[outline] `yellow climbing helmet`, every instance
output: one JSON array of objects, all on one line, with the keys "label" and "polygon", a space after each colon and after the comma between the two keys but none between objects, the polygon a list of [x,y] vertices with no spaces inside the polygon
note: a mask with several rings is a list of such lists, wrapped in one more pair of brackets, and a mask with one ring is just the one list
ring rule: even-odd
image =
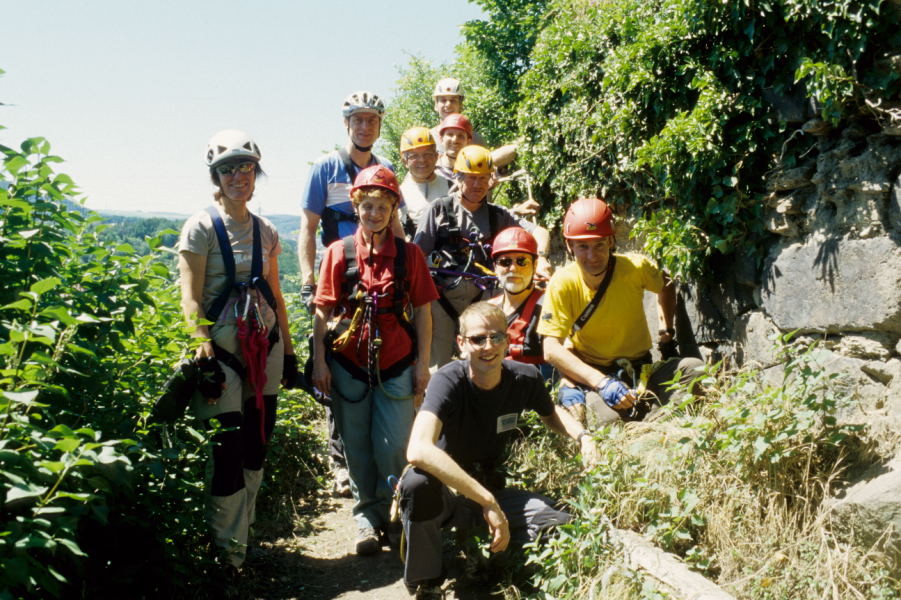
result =
[{"label": "yellow climbing helmet", "polygon": [[494,169],[493,161],[489,150],[483,146],[475,145],[470,145],[461,149],[457,155],[454,166],[454,172],[480,175],[491,174]]},{"label": "yellow climbing helmet", "polygon": [[401,135],[400,142],[400,152],[402,153],[416,148],[428,146],[435,146],[435,141],[429,129],[425,127],[417,126],[407,130]]}]

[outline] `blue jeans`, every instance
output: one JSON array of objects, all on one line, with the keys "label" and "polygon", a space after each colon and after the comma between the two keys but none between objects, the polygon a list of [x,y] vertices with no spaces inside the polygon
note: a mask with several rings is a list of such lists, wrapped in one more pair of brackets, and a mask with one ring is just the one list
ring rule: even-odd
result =
[{"label": "blue jeans", "polygon": [[[388,397],[379,386],[370,390],[367,384],[354,378],[337,362],[331,360],[329,364],[332,377],[332,408],[340,435],[344,442],[346,460],[355,504],[352,511],[359,527],[382,527],[388,524],[393,491],[387,480],[389,474],[399,478],[407,463],[405,454],[414,415],[412,398],[407,400],[395,400]],[[384,390],[396,397],[411,395],[413,388],[413,367],[409,366],[398,376],[383,382]]]}]

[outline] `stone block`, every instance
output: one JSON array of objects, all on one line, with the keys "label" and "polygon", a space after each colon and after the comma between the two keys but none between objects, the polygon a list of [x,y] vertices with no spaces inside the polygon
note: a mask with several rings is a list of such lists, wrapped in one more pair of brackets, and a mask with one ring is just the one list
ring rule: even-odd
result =
[{"label": "stone block", "polygon": [[890,228],[901,235],[901,174],[892,186],[892,191],[890,197],[888,210],[889,224]]},{"label": "stone block", "polygon": [[893,336],[879,332],[861,332],[856,334],[844,335],[835,346],[835,350],[844,355],[855,358],[867,359],[886,360],[891,356],[891,351]]},{"label": "stone block", "polygon": [[814,167],[803,166],[792,169],[789,169],[774,175],[767,182],[767,189],[770,191],[784,191],[791,190],[811,185],[811,177],[814,172]]},{"label": "stone block", "polygon": [[901,334],[901,249],[896,242],[886,236],[867,240],[829,239],[777,246],[764,264],[764,282],[760,297],[763,308],[778,328],[784,331],[823,331],[828,332],[877,330]]},{"label": "stone block", "polygon": [[901,380],[901,360],[893,359],[886,361],[869,361],[861,366],[861,370],[883,384],[890,385],[893,380]]},{"label": "stone block", "polygon": [[739,362],[744,365],[757,365],[761,367],[769,367],[777,362],[774,346],[775,342],[774,338],[779,332],[771,320],[763,313],[759,311],[754,311],[741,316],[737,321],[735,328],[735,340],[738,345],[736,355]]},{"label": "stone block", "polygon": [[848,489],[844,497],[834,503],[831,508],[831,523],[833,531],[864,548],[868,548],[879,542],[886,553],[894,559],[896,563],[901,562],[901,461],[897,458],[886,466],[885,472],[873,478],[859,483]]}]

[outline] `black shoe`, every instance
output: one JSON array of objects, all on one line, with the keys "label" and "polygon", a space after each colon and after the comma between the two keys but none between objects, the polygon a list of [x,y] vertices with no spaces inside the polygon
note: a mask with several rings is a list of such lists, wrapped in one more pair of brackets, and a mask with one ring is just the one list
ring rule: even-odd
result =
[{"label": "black shoe", "polygon": [[439,586],[421,584],[417,587],[415,597],[416,600],[444,600],[445,596],[443,589]]},{"label": "black shoe", "polygon": [[389,546],[392,550],[396,550],[400,548],[402,533],[401,523],[393,522],[379,527],[379,542],[382,547]]},{"label": "black shoe", "polygon": [[381,547],[377,533],[372,527],[359,527],[355,545],[355,553],[359,556],[366,556],[373,555],[379,552]]}]

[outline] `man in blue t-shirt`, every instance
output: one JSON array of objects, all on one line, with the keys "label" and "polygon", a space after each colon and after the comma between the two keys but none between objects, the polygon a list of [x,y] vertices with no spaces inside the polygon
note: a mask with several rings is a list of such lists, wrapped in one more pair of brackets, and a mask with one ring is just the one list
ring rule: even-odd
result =
[{"label": "man in blue t-shirt", "polygon": [[468,306],[460,318],[460,332],[457,338],[464,360],[449,363],[437,371],[429,383],[424,403],[414,421],[406,456],[412,467],[407,469],[399,483],[401,518],[406,538],[405,583],[416,598],[440,598],[442,580],[442,525],[449,524],[464,527],[478,525],[483,520],[488,526],[492,552],[502,552],[512,542],[517,545],[533,540],[546,528],[569,521],[569,515],[555,507],[553,502],[540,494],[507,488],[501,462],[503,445],[521,422],[521,412],[535,410],[547,427],[576,441],[587,464],[595,464],[599,455],[593,436],[562,408],[554,405],[535,366],[504,359],[507,348],[506,319],[500,308],[484,301]]},{"label": "man in blue t-shirt", "polygon": [[[374,154],[371,149],[380,136],[381,120],[385,111],[385,105],[378,95],[365,91],[351,93],[344,101],[342,112],[349,139],[344,147],[321,157],[311,166],[301,202],[302,213],[298,238],[298,254],[302,285],[301,296],[306,304],[311,302],[315,289],[316,232],[321,224],[321,240],[323,247],[354,233],[357,227],[357,220],[349,197],[350,189],[359,171],[373,164],[382,164],[393,170],[393,166],[385,159]],[[403,238],[403,231],[398,219],[392,225],[395,234]]]},{"label": "man in blue t-shirt", "polygon": [[[358,173],[366,167],[379,163],[393,169],[391,163],[371,152],[379,137],[382,117],[386,109],[383,101],[375,94],[365,91],[351,93],[343,102],[342,113],[349,138],[345,147],[321,157],[311,166],[301,202],[302,213],[298,238],[298,257],[301,275],[301,300],[310,309],[315,292],[316,231],[322,225],[321,240],[323,247],[354,233],[357,227],[357,220],[350,198],[350,190]],[[341,496],[350,497],[351,493],[344,455],[343,443],[335,427],[331,410],[327,407],[326,411],[329,433],[329,450],[335,477],[334,491]],[[392,224],[395,234],[403,238],[403,230],[396,215]]]}]

